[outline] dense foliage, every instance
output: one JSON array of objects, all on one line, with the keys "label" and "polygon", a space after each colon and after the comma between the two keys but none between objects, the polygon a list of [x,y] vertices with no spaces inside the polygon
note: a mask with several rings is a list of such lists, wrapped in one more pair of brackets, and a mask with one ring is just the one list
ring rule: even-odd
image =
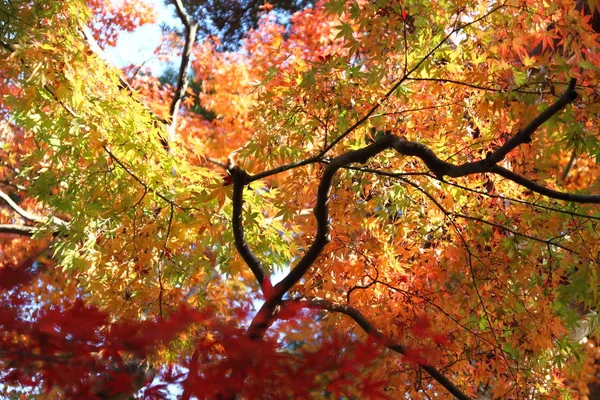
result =
[{"label": "dense foliage", "polygon": [[[281,3],[235,2],[243,16],[234,28],[223,27],[225,50],[204,16],[209,11],[226,21],[235,9],[216,9],[217,2],[173,1],[184,29],[158,43],[157,56],[179,66],[170,79],[155,77],[138,64],[119,71],[105,60],[101,48],[114,45],[120,33],[153,21],[155,13],[140,0],[113,1],[84,0],[7,1],[0,3],[0,389],[4,397],[75,398],[165,398],[176,392],[183,398],[497,398],[502,399],[593,398],[599,370],[598,329],[600,230],[600,60],[598,3],[594,1],[332,0]],[[245,33],[240,48],[230,28]],[[282,25],[285,10],[293,12]]]}]

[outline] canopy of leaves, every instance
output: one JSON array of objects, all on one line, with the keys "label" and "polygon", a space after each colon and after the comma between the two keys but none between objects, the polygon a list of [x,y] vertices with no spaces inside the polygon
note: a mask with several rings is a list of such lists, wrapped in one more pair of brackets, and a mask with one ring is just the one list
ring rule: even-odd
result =
[{"label": "canopy of leaves", "polygon": [[481,1],[320,0],[309,7],[295,1],[284,26],[278,11],[241,1],[238,22],[222,27],[245,33],[240,48],[223,49],[211,39],[195,41],[218,2],[174,3],[184,28],[183,35],[167,35],[156,53],[179,67],[170,79],[161,79],[134,66],[118,70],[105,61],[101,47],[114,43],[119,33],[151,21],[149,7],[135,1],[38,0],[0,3],[0,347],[1,395],[46,398],[167,398],[174,386],[183,398],[586,398],[594,398],[600,364],[598,329],[600,230],[600,49],[596,2],[527,0]]}]

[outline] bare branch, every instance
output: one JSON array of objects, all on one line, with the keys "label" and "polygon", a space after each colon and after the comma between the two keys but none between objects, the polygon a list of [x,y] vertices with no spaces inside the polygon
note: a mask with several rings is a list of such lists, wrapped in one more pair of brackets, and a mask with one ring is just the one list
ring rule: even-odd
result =
[{"label": "bare branch", "polygon": [[36,229],[35,227],[21,225],[11,224],[0,224],[0,233],[12,234],[31,237],[35,233]]},{"label": "bare branch", "polygon": [[[306,304],[306,307],[316,309],[325,310],[330,312],[343,314],[354,320],[367,334],[371,335],[375,338],[382,344],[389,349],[400,354],[404,355],[406,350],[402,345],[393,341],[388,337],[379,331],[358,309],[346,304],[338,304],[322,299],[303,299],[295,300]],[[421,365],[421,368],[427,372],[431,377],[458,399],[463,400],[470,400],[470,398],[464,393],[448,378],[434,367],[429,365]]]},{"label": "bare branch", "polygon": [[[45,222],[46,218],[34,214],[26,211],[23,209],[12,200],[9,195],[0,190],[0,198],[12,209],[23,218],[28,221],[36,223],[41,223]],[[53,224],[60,226],[66,226],[67,222],[57,217],[53,216],[52,219]]]}]

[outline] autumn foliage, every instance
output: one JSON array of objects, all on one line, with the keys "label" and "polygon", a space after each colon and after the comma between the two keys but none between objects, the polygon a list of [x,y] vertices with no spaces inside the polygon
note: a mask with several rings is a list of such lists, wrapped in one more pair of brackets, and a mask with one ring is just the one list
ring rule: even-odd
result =
[{"label": "autumn foliage", "polygon": [[155,21],[156,11],[142,1],[49,0],[24,2],[8,0],[0,5],[0,398],[146,398],[275,399],[333,398],[585,399],[600,395],[598,331],[600,228],[600,7],[596,1],[331,0],[279,3],[229,2],[233,23],[218,2],[172,1],[180,26],[165,31],[164,41],[156,44],[156,58],[172,65],[171,77],[155,76],[141,64],[116,69],[101,50],[115,44],[120,34]]}]

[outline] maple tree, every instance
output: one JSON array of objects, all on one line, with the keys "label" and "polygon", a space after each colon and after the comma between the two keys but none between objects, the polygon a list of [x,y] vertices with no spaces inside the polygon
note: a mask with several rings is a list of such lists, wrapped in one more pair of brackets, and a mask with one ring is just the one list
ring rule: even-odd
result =
[{"label": "maple tree", "polygon": [[[155,14],[143,1],[10,1],[0,4],[0,114],[0,248],[0,389],[5,397],[76,398],[166,398],[174,392],[183,398],[587,398],[597,394],[600,363],[597,332],[600,189],[599,5],[596,1],[329,0],[261,5],[257,25],[246,32],[239,49],[198,33],[210,31],[197,16],[209,12],[216,2],[173,1],[183,28],[182,35],[167,31],[156,55],[179,65],[170,84],[135,65],[119,70],[106,61],[101,48],[115,44],[119,33],[153,21]],[[253,6],[241,28],[250,28],[258,14],[256,1]],[[279,11],[295,11],[282,26]]]}]

